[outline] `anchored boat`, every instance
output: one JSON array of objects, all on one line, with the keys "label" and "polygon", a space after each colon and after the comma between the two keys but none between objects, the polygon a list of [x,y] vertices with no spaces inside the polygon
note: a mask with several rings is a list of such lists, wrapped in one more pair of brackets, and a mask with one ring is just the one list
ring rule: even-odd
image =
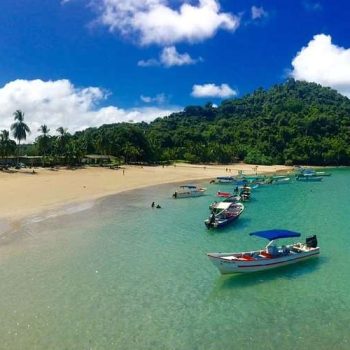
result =
[{"label": "anchored boat", "polygon": [[284,238],[299,237],[301,233],[285,230],[274,229],[276,230],[260,231],[251,233],[249,234],[270,240],[264,249],[246,252],[230,253],[206,253],[211,261],[219,270],[223,274],[243,273],[261,271],[270,269],[295,263],[312,258],[319,255],[320,249],[318,246],[316,235],[306,238],[306,243],[300,243],[300,242],[288,245],[277,246],[273,244],[274,240]]},{"label": "anchored boat", "polygon": [[174,192],[173,197],[174,198],[180,198],[197,197],[205,194],[206,188],[202,188],[198,187],[195,185],[181,185],[178,190]]},{"label": "anchored boat", "polygon": [[303,174],[305,175],[300,176],[300,175],[296,177],[297,182],[298,181],[305,182],[319,182],[323,180],[323,178],[319,176],[309,175]]},{"label": "anchored boat", "polygon": [[221,203],[238,203],[241,199],[242,198],[238,195],[232,195],[234,196],[226,197],[225,198],[225,199],[219,202],[215,201],[209,205],[209,209],[212,211],[217,208],[220,204]]},{"label": "anchored boat", "polygon": [[236,193],[226,192],[222,191],[218,191],[217,193],[217,197],[226,198],[234,197],[238,197],[240,196]]},{"label": "anchored boat", "polygon": [[220,183],[233,183],[235,180],[236,179],[232,176],[219,176],[217,177],[215,182]]},{"label": "anchored boat", "polygon": [[205,220],[205,225],[209,228],[219,228],[223,227],[237,219],[240,216],[244,209],[244,205],[242,203],[226,202],[220,202],[212,209],[212,213],[209,218]]},{"label": "anchored boat", "polygon": [[312,177],[310,176],[317,177],[331,176],[331,173],[323,171],[315,171],[315,170],[310,168],[306,169],[305,168],[301,168],[296,174],[297,177],[301,177],[305,176]]}]

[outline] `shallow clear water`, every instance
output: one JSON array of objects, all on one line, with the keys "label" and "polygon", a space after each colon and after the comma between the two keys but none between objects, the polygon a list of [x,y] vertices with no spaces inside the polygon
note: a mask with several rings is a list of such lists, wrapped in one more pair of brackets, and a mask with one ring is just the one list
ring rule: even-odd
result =
[{"label": "shallow clear water", "polygon": [[[350,259],[349,226],[350,170],[338,169],[320,183],[299,183],[261,187],[253,193],[253,200],[246,204],[246,210],[237,222],[220,231],[207,231],[202,221],[209,215],[208,206],[217,190],[228,190],[230,186],[207,185],[209,194],[205,197],[173,200],[170,196],[174,189],[172,185],[149,188],[106,198],[92,208],[81,211],[69,209],[71,214],[46,219],[34,218],[19,231],[0,241],[0,327],[1,349],[234,349],[242,348],[261,349],[350,349],[350,292],[349,263]],[[266,244],[262,239],[249,237],[248,232],[270,228],[287,228],[307,234],[317,234],[321,251],[319,258],[279,269],[246,275],[221,276],[204,254],[211,251],[235,251],[258,248]],[[162,209],[150,209],[151,201],[160,202]]]}]

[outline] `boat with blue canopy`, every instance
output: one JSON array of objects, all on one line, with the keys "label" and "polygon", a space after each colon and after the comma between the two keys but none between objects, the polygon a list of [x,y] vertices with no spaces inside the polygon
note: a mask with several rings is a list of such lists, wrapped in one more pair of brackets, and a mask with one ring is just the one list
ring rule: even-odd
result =
[{"label": "boat with blue canopy", "polygon": [[316,235],[307,237],[305,243],[301,242],[278,246],[274,244],[274,240],[290,238],[301,237],[300,233],[283,229],[268,230],[253,232],[249,235],[263,238],[270,241],[263,249],[257,250],[233,253],[207,253],[210,260],[219,270],[223,274],[244,273],[260,271],[266,270],[303,261],[319,255],[320,251],[318,244]]},{"label": "boat with blue canopy", "polygon": [[287,230],[283,230],[275,229],[274,230],[270,230],[253,232],[248,235],[252,236],[256,236],[267,239],[271,241],[278,239],[284,238],[299,237],[302,235],[299,233]]}]

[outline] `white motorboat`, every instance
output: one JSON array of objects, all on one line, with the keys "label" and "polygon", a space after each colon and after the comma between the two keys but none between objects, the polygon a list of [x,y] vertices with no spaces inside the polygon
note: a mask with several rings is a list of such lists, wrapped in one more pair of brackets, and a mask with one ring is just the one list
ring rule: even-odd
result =
[{"label": "white motorboat", "polygon": [[212,207],[212,212],[209,218],[204,222],[208,229],[211,228],[220,228],[225,226],[239,218],[239,217],[245,209],[243,204],[238,202],[219,202],[213,209]]},{"label": "white motorboat", "polygon": [[288,245],[276,246],[273,244],[274,240],[282,238],[299,237],[300,233],[284,230],[270,230],[266,231],[262,231],[254,232],[250,234],[256,236],[268,239],[270,241],[264,249],[246,252],[230,253],[209,253],[207,254],[212,263],[217,267],[222,274],[244,273],[260,271],[266,270],[299,262],[319,255],[320,249],[317,244],[317,239],[316,235],[306,238],[306,243],[300,243],[300,242]]},{"label": "white motorboat", "polygon": [[234,195],[229,197],[228,197],[223,200],[219,202],[215,201],[209,205],[209,208],[212,212],[212,210],[217,209],[217,208],[220,204],[221,203],[238,203],[241,199],[242,198],[238,195]]},{"label": "white motorboat", "polygon": [[176,199],[176,198],[180,198],[197,197],[205,194],[206,188],[202,188],[195,185],[183,185],[179,187],[179,189],[174,192],[172,196]]}]

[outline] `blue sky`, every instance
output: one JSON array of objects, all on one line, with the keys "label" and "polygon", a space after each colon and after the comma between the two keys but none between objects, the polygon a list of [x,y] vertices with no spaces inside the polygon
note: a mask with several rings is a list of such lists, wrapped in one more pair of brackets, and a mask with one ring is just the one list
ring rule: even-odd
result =
[{"label": "blue sky", "polygon": [[111,122],[150,120],[157,116],[164,115],[190,104],[203,104],[209,101],[219,104],[223,98],[239,97],[260,87],[267,88],[274,84],[283,82],[288,76],[333,87],[345,95],[350,96],[350,22],[348,18],[350,7],[347,1],[305,0],[254,1],[231,0],[6,0],[0,1],[0,128],[9,128],[14,109],[23,109],[35,135],[35,131],[44,121],[54,130],[59,126],[67,126],[70,131]]}]

